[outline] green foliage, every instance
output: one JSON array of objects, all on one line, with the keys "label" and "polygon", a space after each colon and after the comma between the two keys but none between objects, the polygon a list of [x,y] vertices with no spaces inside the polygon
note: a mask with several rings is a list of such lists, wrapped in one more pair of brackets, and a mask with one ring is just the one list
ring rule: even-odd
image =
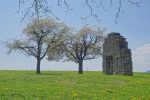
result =
[{"label": "green foliage", "polygon": [[32,71],[0,71],[0,100],[31,100],[150,100],[150,74],[139,73],[135,73],[134,76],[130,76],[113,75],[115,76],[104,75],[100,72],[85,72],[85,74],[81,75],[76,72],[65,72],[53,71],[51,72],[45,71],[41,74],[37,75]]}]

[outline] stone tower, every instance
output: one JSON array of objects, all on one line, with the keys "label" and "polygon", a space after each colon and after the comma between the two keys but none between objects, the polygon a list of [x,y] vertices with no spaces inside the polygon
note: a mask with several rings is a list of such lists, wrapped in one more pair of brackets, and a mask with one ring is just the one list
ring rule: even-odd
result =
[{"label": "stone tower", "polygon": [[122,75],[133,75],[132,62],[131,54],[131,50],[129,49],[128,48],[128,44],[126,40],[126,38],[125,38],[118,33],[113,32],[109,34],[108,34],[107,38],[106,38],[104,43],[103,46],[103,73],[109,75],[121,74]]}]

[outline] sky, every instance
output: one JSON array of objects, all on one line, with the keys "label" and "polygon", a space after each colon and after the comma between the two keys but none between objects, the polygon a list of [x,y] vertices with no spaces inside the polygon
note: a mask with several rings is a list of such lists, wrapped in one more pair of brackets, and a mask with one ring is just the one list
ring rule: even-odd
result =
[{"label": "sky", "polygon": [[[118,19],[118,23],[116,25],[115,22],[115,15],[117,7],[115,4],[111,5],[104,2],[105,11],[101,9],[95,9],[96,12],[99,16],[100,20],[99,22],[93,18],[91,17],[85,21],[81,21],[81,17],[88,15],[89,11],[87,7],[85,5],[84,0],[74,0],[70,3],[73,10],[66,12],[65,8],[63,6],[61,7],[55,7],[56,3],[52,0],[53,6],[53,11],[55,15],[59,17],[59,21],[63,22],[70,26],[76,28],[74,29],[78,29],[82,26],[88,24],[94,26],[103,27],[107,29],[106,33],[105,31],[105,35],[106,35],[111,32],[118,32],[127,39],[129,46],[129,47],[132,51],[132,55],[133,67],[134,72],[144,72],[148,70],[150,70],[150,37],[150,12],[149,14],[150,8],[150,0],[143,0],[143,2],[141,6],[137,8],[135,5],[130,5],[132,4],[127,3],[123,6],[122,10],[125,11],[123,15]],[[7,54],[7,49],[5,45],[4,46],[4,42],[10,41],[10,40],[22,37],[22,32],[23,28],[28,24],[24,22],[22,23],[20,22],[21,18],[21,13],[17,14],[18,6],[18,0],[2,0],[0,4],[0,59],[0,70],[35,70],[36,68],[36,59],[32,57],[27,57],[22,54],[15,52],[14,52],[10,55]],[[69,70],[67,71],[73,70],[77,71],[78,69],[78,64],[77,64],[73,62],[66,62],[58,61],[60,62],[51,61],[47,61],[45,57],[44,61],[43,59],[41,65],[41,70]],[[102,59],[101,57],[99,58],[94,60],[86,61],[84,63],[84,70],[87,71],[101,71],[102,69]]]}]

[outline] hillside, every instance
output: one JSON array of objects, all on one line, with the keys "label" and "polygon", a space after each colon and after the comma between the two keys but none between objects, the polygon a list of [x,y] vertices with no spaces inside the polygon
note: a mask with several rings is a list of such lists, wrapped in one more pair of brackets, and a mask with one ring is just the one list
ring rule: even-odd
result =
[{"label": "hillside", "polygon": [[42,72],[42,74],[38,75],[36,75],[34,71],[0,71],[0,100],[13,100],[11,99],[20,100],[150,100],[150,74],[138,73],[134,73],[134,76],[129,77],[129,76],[114,75],[116,76],[103,75],[101,72],[86,72],[82,75],[80,75],[76,72],[72,72],[54,71],[50,72],[46,71]]},{"label": "hillside", "polygon": [[150,73],[150,70],[148,70],[144,73]]}]

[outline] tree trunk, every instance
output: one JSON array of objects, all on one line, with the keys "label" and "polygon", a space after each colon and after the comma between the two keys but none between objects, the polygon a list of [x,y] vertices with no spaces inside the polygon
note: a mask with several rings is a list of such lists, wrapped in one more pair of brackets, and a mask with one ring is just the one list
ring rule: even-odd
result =
[{"label": "tree trunk", "polygon": [[37,66],[36,73],[39,74],[40,74],[40,66],[41,62],[40,58],[37,58]]},{"label": "tree trunk", "polygon": [[83,74],[83,61],[79,61],[79,71],[78,69],[79,74]]}]

